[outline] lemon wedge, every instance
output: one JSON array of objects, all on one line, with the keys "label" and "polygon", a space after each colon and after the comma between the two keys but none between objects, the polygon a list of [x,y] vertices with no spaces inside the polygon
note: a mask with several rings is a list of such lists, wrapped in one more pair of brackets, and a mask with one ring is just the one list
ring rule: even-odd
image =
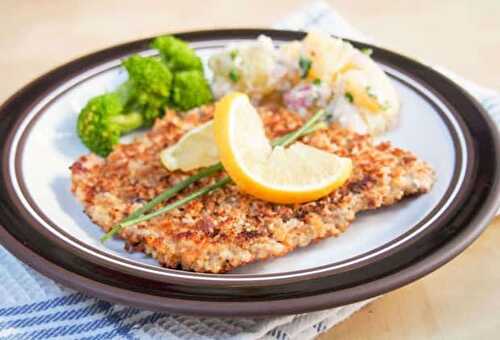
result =
[{"label": "lemon wedge", "polygon": [[262,120],[246,95],[239,93],[231,93],[222,98],[216,105],[214,117],[214,129],[216,143],[218,147],[220,160],[228,174],[241,190],[258,198],[275,203],[299,203],[315,200],[327,195],[346,182],[352,171],[351,159],[339,157],[331,153],[297,142],[287,148],[281,147],[272,148],[270,141],[266,137]]},{"label": "lemon wedge", "polygon": [[214,136],[213,121],[209,121],[188,131],[177,143],[163,150],[160,155],[161,160],[164,166],[170,171],[179,170],[188,171],[203,167],[209,166],[219,162],[218,148],[215,143]]}]

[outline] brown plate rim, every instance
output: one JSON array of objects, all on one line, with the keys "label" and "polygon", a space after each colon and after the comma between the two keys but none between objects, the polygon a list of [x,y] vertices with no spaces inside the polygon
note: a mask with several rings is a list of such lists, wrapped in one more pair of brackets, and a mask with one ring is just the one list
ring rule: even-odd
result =
[{"label": "brown plate rim", "polygon": [[[179,271],[158,266],[153,267],[115,255],[107,253],[94,247],[88,245],[69,234],[52,221],[40,208],[29,192],[21,168],[25,143],[32,127],[48,107],[61,96],[80,84],[100,74],[118,66],[114,66],[108,69],[104,69],[86,78],[81,79],[54,97],[41,108],[37,112],[23,132],[19,140],[19,146],[15,158],[15,174],[18,179],[20,188],[31,208],[49,225],[62,235],[88,249],[105,257],[104,261],[94,258],[74,247],[67,246],[65,242],[48,232],[33,219],[30,224],[37,228],[60,247],[67,247],[69,251],[77,252],[97,264],[109,266],[117,270],[125,271],[132,275],[136,274],[134,268],[120,266],[121,263],[129,263],[137,268],[150,268],[160,274],[179,274]],[[372,257],[367,261],[357,261],[388,248],[409,237],[417,231],[445,205],[449,202],[449,196],[453,191],[460,177],[460,168],[463,164],[464,153],[459,148],[457,133],[453,128],[449,118],[440,108],[412,84],[394,75],[390,75],[396,80],[404,84],[420,94],[438,113],[446,125],[454,143],[455,157],[457,164],[451,180],[443,196],[433,208],[405,233],[374,249],[348,259],[330,264],[286,273],[287,277],[291,275],[309,274],[314,271],[328,269],[328,274],[332,275],[336,271],[348,270],[357,266],[361,266],[377,260],[383,255]],[[266,274],[262,275],[254,274],[211,274],[180,272],[189,279],[198,279],[202,277],[219,278],[224,284],[229,280],[244,278],[248,280],[252,279],[257,280],[265,278],[276,280],[280,279],[279,273]],[[140,275],[157,280],[177,280],[168,276],[159,276],[154,273],[144,272]],[[108,258],[115,258],[120,263],[106,262]],[[355,265],[344,266],[346,263],[356,261]],[[472,164],[470,158],[467,163]]]},{"label": "brown plate rim", "polygon": [[[486,224],[494,215],[499,203],[498,196],[499,188],[497,171],[494,176],[486,181],[487,189],[483,196],[484,200],[475,213],[459,211],[457,206],[447,215],[447,223],[452,223],[458,219],[464,225],[454,226],[454,232],[449,232],[449,239],[426,256],[427,261],[417,261],[392,274],[387,273],[383,277],[350,287],[338,287],[334,290],[324,293],[319,289],[305,296],[299,296],[293,292],[286,296],[278,292],[274,296],[264,295],[257,301],[238,301],[237,296],[233,296],[233,300],[221,301],[219,306],[214,310],[202,309],[197,303],[200,314],[221,314],[215,310],[230,306],[232,316],[236,310],[243,315],[251,315],[251,305],[255,304],[263,306],[264,301],[272,301],[273,309],[268,312],[278,314],[318,309],[351,302],[379,294],[415,279],[454,257],[477,237]],[[2,243],[16,255],[51,277],[56,278],[69,285],[112,300],[154,309],[170,310],[186,313],[193,313],[187,298],[178,299],[185,302],[183,306],[179,306],[179,301],[174,298],[133,291],[141,296],[141,302],[122,294],[125,290],[130,295],[132,291],[107,284],[103,287],[97,288],[103,282],[96,282],[74,272],[69,273],[66,269],[57,265],[58,260],[53,258],[47,263],[41,264],[47,260],[38,254],[44,252],[32,244],[28,247],[22,244],[22,235],[18,234],[14,238],[5,226],[6,217],[12,217],[19,221],[19,216],[7,205],[9,188],[4,187],[1,198],[1,204],[10,210],[2,215],[0,232]],[[441,96],[448,97],[447,92],[454,92],[453,99],[462,103],[477,115],[487,133],[481,138],[488,146],[489,150],[483,151],[490,154],[490,164],[494,169],[498,169],[498,138],[496,129],[491,121],[473,99],[455,84],[431,69],[414,61],[383,49],[355,42],[360,47],[372,47],[377,55],[389,55],[404,63],[401,68],[418,65],[417,75],[421,78],[434,82],[434,87],[429,84],[428,88]],[[65,82],[67,78],[62,72],[69,67],[90,67],[95,64],[96,60],[102,62],[112,54],[142,50],[149,39],[146,39],[104,50],[82,58],[61,67],[26,86],[0,108],[0,116],[12,112],[13,108],[26,106],[26,94],[36,89],[43,98],[43,91],[40,86]],[[244,29],[242,30],[224,30],[191,32],[177,35],[190,40],[216,39],[223,37],[255,36],[262,33],[279,38],[300,38],[304,33],[287,31]],[[463,116],[464,126],[473,127],[475,123],[471,117]],[[481,178],[472,174],[484,164],[475,164],[476,169],[471,169],[471,179]],[[475,138],[470,141],[475,148],[481,147],[479,139]],[[200,300],[210,300],[214,296],[200,296]],[[285,301],[290,304],[290,309],[280,305]],[[0,132],[4,132],[7,124],[2,123]],[[5,171],[5,157],[2,157],[2,166]],[[481,189],[485,191],[483,178]],[[470,201],[470,196],[461,199]],[[68,279],[76,274],[78,278]],[[6,145],[3,138],[4,150]],[[5,216],[13,212],[12,216]],[[478,189],[477,183],[473,186]],[[445,249],[447,253],[441,254]],[[440,257],[434,258],[439,253]]]}]

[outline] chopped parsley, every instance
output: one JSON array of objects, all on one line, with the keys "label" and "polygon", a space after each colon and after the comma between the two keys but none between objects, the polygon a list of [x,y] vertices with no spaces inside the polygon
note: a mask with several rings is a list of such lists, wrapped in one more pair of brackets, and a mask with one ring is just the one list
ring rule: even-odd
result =
[{"label": "chopped parsley", "polygon": [[354,99],[352,94],[350,92],[346,92],[345,94],[345,98],[351,103],[353,103]]},{"label": "chopped parsley", "polygon": [[374,94],[372,89],[371,86],[366,86],[366,92],[368,96],[374,99],[377,99],[377,96]]},{"label": "chopped parsley", "polygon": [[373,52],[374,51],[370,48],[363,48],[362,47],[361,52],[369,56],[371,56]]},{"label": "chopped parsley", "polygon": [[230,56],[231,60],[234,60],[238,55],[238,50],[234,49],[230,51]]},{"label": "chopped parsley", "polygon": [[321,79],[319,78],[317,78],[313,80],[313,84],[318,86],[321,85]]},{"label": "chopped parsley", "polygon": [[239,75],[236,69],[234,68],[233,67],[229,73],[229,77],[231,81],[237,83],[239,79]]},{"label": "chopped parsley", "polygon": [[390,109],[391,106],[389,102],[387,101],[386,100],[382,106],[382,110],[387,111],[389,109]]},{"label": "chopped parsley", "polygon": [[306,78],[310,70],[312,65],[312,61],[308,58],[301,56],[299,59],[299,65],[301,72],[301,78]]}]

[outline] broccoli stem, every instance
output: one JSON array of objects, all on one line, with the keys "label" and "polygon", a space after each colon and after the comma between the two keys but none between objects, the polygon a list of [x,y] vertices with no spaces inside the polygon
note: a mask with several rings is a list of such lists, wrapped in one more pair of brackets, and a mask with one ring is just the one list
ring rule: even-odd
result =
[{"label": "broccoli stem", "polygon": [[141,114],[137,113],[130,113],[128,114],[124,114],[110,117],[111,122],[119,126],[122,134],[129,132],[138,128],[142,126],[144,121],[143,117]]},{"label": "broccoli stem", "polygon": [[125,106],[131,97],[131,94],[133,90],[134,86],[130,80],[128,80],[123,83],[114,91],[119,99],[122,105]]}]

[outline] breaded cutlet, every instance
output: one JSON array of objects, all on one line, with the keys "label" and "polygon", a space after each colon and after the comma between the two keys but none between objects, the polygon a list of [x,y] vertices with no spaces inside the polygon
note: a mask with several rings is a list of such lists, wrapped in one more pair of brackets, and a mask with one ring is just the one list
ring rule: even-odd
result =
[{"label": "breaded cutlet", "polygon": [[[302,142],[344,157],[350,157],[354,163],[353,172],[346,184],[322,199],[303,204],[283,205],[266,202],[243,193],[234,185],[229,185],[202,197],[166,214],[123,230],[119,236],[125,240],[127,249],[148,253],[166,267],[206,273],[223,273],[248,263],[276,256],[282,256],[295,249],[343,232],[361,211],[392,205],[406,196],[424,193],[430,190],[435,179],[432,168],[410,152],[392,146],[388,143],[374,144],[370,136],[358,134],[334,124],[327,128],[303,137]],[[150,131],[130,144],[120,144],[105,160],[92,154],[80,157],[71,167],[73,193],[82,204],[90,219],[105,231],[163,191],[192,174],[178,171],[170,172],[161,164],[159,156],[161,150],[174,143],[188,130],[212,118],[213,106],[208,106],[193,111],[181,117],[171,110],[158,120]],[[296,129],[304,122],[298,114],[279,109],[259,108],[269,138],[274,138]],[[209,178],[205,178],[173,198],[170,202],[222,178],[223,174]]]}]

